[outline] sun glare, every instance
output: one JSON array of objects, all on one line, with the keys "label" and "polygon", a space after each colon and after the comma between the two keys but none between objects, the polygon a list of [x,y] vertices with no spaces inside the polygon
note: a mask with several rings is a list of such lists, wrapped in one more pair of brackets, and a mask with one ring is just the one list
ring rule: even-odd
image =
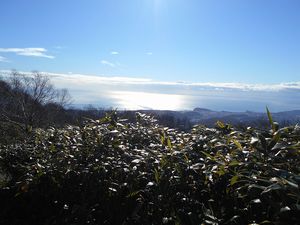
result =
[{"label": "sun glare", "polygon": [[185,98],[181,95],[165,94],[150,93],[142,92],[126,92],[121,91],[119,92],[112,92],[113,99],[114,98],[115,98],[120,108],[125,109],[133,110],[140,109],[155,109],[162,110],[166,109],[171,110],[177,110],[181,108],[183,102],[183,98]]}]

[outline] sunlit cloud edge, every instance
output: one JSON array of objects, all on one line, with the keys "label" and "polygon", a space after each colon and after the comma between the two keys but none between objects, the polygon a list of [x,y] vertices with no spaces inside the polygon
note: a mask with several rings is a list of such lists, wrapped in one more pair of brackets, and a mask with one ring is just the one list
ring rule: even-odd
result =
[{"label": "sunlit cloud edge", "polygon": [[[216,90],[231,90],[229,89],[244,91],[264,91],[268,92],[272,91],[274,92],[287,90],[291,90],[300,91],[300,81],[290,82],[286,82],[274,84],[249,84],[245,83],[221,82],[200,82],[168,81],[157,81],[147,78],[120,76],[88,75],[83,74],[69,73],[62,73],[40,72],[62,82],[65,80],[67,87],[70,80],[76,81],[76,83],[87,83],[89,82],[101,84],[139,85],[146,85],[169,86],[197,87],[210,88]],[[10,75],[8,74],[12,72],[8,70],[0,70],[1,74]],[[26,72],[20,71],[20,73],[31,75],[31,72]]]}]

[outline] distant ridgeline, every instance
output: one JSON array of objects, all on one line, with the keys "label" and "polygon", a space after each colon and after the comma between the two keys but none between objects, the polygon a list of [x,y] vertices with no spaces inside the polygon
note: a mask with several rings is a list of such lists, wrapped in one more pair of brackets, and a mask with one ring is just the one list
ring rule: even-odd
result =
[{"label": "distant ridgeline", "polygon": [[[179,111],[157,110],[143,110],[142,112],[150,113],[156,115],[164,121],[166,117],[171,121],[172,119],[167,117],[173,117],[174,122],[179,119],[186,121],[191,125],[202,124],[210,127],[214,127],[217,121],[221,121],[225,123],[229,123],[233,125],[244,126],[249,126],[264,127],[268,126],[268,119],[266,113],[254,112],[249,111],[243,112],[214,111],[209,109],[201,108],[196,108],[192,111]],[[282,126],[295,124],[300,122],[300,110],[295,110],[293,111],[286,111],[282,112],[272,113],[274,119]],[[180,125],[176,127],[184,127],[183,124],[178,124]]]}]

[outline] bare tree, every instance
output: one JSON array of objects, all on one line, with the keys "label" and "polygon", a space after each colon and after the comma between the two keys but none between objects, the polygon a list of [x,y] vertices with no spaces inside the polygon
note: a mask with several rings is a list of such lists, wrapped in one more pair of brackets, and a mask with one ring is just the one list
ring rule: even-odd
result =
[{"label": "bare tree", "polygon": [[63,107],[67,107],[69,104],[70,106],[71,100],[72,102],[71,97],[68,90],[66,88],[59,90],[57,90],[56,99],[58,100],[56,100],[58,104],[59,105]]},{"label": "bare tree", "polygon": [[[2,119],[19,125],[25,129],[40,126],[48,122],[49,117],[49,113],[53,113],[53,109],[61,109],[71,102],[71,97],[66,89],[58,90],[52,85],[48,76],[38,72],[33,72],[30,74],[25,74],[13,71],[0,86],[0,92],[4,92],[3,93],[0,99],[0,114]],[[51,108],[52,112],[49,112],[49,106],[47,109],[48,104],[53,106]]]}]

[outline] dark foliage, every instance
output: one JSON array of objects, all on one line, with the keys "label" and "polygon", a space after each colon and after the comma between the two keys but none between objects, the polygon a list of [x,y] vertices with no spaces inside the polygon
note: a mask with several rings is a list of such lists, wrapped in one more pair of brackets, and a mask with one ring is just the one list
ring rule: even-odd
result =
[{"label": "dark foliage", "polygon": [[299,224],[300,218],[300,175],[300,130],[299,126],[287,127],[280,129],[268,114],[272,129],[268,131],[259,131],[249,127],[246,131],[237,131],[229,125],[218,122],[215,129],[197,126],[189,133],[185,133],[159,126],[152,117],[138,113],[135,124],[118,118],[114,112],[99,120],[88,120],[81,126],[67,126],[62,129],[53,128],[32,130],[32,135],[26,138],[22,144],[4,145],[0,146],[0,224],[20,225],[25,224],[41,224],[45,225],[72,224],[204,224]]}]

